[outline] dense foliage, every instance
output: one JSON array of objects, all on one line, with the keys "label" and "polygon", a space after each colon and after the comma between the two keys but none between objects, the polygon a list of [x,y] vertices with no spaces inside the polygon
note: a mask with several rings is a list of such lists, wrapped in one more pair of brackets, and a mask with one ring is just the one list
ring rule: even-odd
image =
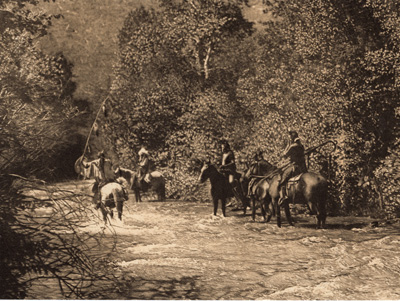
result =
[{"label": "dense foliage", "polygon": [[[117,141],[121,155],[130,149],[129,158],[134,158],[139,144],[143,142],[149,144],[155,154],[165,154],[162,159],[169,164],[169,171],[184,175],[186,185],[195,173],[199,159],[219,156],[216,141],[223,136],[229,139],[239,160],[244,162],[259,148],[263,149],[269,161],[278,162],[289,128],[297,129],[307,148],[332,138],[339,144],[329,171],[332,185],[331,208],[345,212],[367,212],[374,208],[382,208],[391,201],[380,192],[388,181],[377,181],[375,170],[387,164],[388,149],[395,146],[399,118],[394,112],[399,105],[397,72],[398,68],[398,42],[399,6],[398,2],[353,0],[349,1],[265,1],[265,13],[272,17],[256,31],[242,16],[239,2],[211,0],[193,1],[161,1],[161,10],[150,10],[143,8],[132,11],[120,33],[119,60],[111,93],[114,99],[110,106],[114,109],[107,121],[112,140]],[[310,157],[311,168],[321,170],[329,157],[326,149],[319,155]]]},{"label": "dense foliage", "polygon": [[[129,13],[119,34],[117,59],[102,119],[99,123],[106,138],[100,148],[110,144],[110,153],[115,150],[121,166],[134,169],[141,144],[147,145],[158,167],[166,176],[169,195],[177,197],[192,194],[196,188],[200,160],[220,160],[218,139],[227,137],[236,155],[239,171],[243,169],[256,150],[261,149],[270,162],[278,163],[287,138],[287,128],[296,128],[306,147],[312,147],[328,139],[336,140],[338,146],[331,159],[328,147],[310,157],[310,168],[324,173],[330,180],[330,213],[378,213],[390,218],[400,216],[399,89],[400,1],[372,0],[286,0],[263,1],[267,21],[257,28],[243,16],[243,7],[249,1],[203,0],[162,0],[151,8],[137,8]],[[72,65],[62,53],[47,55],[38,48],[38,38],[45,36],[53,19],[35,8],[37,0],[0,1],[0,194],[1,294],[1,298],[24,298],[30,282],[38,276],[44,279],[56,279],[65,296],[84,297],[85,289],[97,275],[98,270],[88,253],[97,242],[88,242],[75,230],[86,217],[79,215],[90,210],[82,207],[82,196],[62,194],[61,201],[53,196],[61,192],[39,184],[35,178],[53,179],[72,171],[73,162],[81,153],[83,141],[76,135],[79,111],[77,102],[72,96],[76,88],[73,80]],[[55,210],[42,218],[42,224],[21,211],[21,188],[29,183],[31,189],[39,187],[47,192]],[[92,95],[103,95],[107,87],[91,87]],[[58,235],[56,228],[73,234],[69,236]],[[72,203],[80,209],[71,214]]]},{"label": "dense foliage", "polygon": [[[51,56],[46,55],[39,50],[36,43],[38,38],[45,34],[52,18],[38,12],[34,12],[28,9],[38,1],[0,1],[1,22],[0,29],[0,215],[0,272],[1,270],[0,299],[25,298],[27,289],[34,279],[48,279],[48,283],[55,279],[56,281],[52,289],[57,288],[61,290],[59,296],[82,296],[82,288],[88,285],[93,278],[91,272],[93,266],[86,253],[85,236],[76,233],[78,223],[83,219],[82,198],[71,194],[66,195],[55,189],[48,189],[38,178],[49,180],[64,179],[73,173],[73,163],[80,151],[78,139],[74,131],[79,114],[72,95],[76,86],[72,80],[72,66],[62,54]],[[39,217],[35,215],[35,211],[29,212],[24,209],[22,192],[31,189],[40,189],[54,208]],[[58,231],[72,234],[63,236]],[[74,204],[79,207],[74,211]],[[55,193],[60,199],[56,200]]]}]

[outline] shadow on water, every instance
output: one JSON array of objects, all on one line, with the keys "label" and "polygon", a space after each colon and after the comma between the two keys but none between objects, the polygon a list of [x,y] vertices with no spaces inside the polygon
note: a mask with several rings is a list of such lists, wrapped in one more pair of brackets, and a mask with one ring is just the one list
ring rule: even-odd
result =
[{"label": "shadow on water", "polygon": [[191,277],[182,277],[178,279],[148,279],[135,277],[125,279],[118,284],[118,298],[129,299],[131,298],[149,300],[165,300],[188,299],[194,300],[200,298],[199,293],[199,288],[197,284],[199,279],[198,275]]},{"label": "shadow on water", "polygon": [[[351,230],[355,228],[360,228],[358,229],[364,228],[369,226],[370,224],[366,222],[355,222],[353,223],[346,224],[334,223],[328,223],[326,224],[324,229],[327,230]],[[316,228],[316,224],[314,223],[310,223],[306,221],[302,221],[300,222],[298,221],[294,223],[297,228],[315,229]]]}]

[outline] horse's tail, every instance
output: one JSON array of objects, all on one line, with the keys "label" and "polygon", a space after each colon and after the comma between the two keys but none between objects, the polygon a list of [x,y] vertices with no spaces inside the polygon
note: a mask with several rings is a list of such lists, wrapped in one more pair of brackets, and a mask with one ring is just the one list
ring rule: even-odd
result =
[{"label": "horse's tail", "polygon": [[[152,178],[153,177],[153,181],[157,181],[156,188],[157,193],[160,199],[161,200],[165,200],[166,196],[166,182],[164,177],[161,172],[156,171],[151,174]],[[153,174],[156,173],[156,177],[153,176]]]},{"label": "horse's tail", "polygon": [[328,183],[326,179],[321,175],[319,174],[315,174],[317,182],[313,189],[311,202],[315,208],[314,208],[316,211],[318,215],[326,216],[326,206],[328,195]]}]

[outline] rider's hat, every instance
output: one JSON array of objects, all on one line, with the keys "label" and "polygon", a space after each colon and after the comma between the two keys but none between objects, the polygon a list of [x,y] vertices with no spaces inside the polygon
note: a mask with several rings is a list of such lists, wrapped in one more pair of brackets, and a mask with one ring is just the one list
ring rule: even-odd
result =
[{"label": "rider's hat", "polygon": [[138,155],[140,156],[145,155],[149,155],[148,151],[143,147],[139,150]]},{"label": "rider's hat", "polygon": [[105,154],[104,151],[100,151],[98,154],[98,157],[101,158],[105,158]]},{"label": "rider's hat", "polygon": [[229,147],[230,146],[227,140],[225,139],[221,139],[220,142],[221,145],[224,145]]},{"label": "rider's hat", "polygon": [[294,134],[294,135],[298,136],[298,132],[292,128],[289,128],[288,130],[289,134]]}]

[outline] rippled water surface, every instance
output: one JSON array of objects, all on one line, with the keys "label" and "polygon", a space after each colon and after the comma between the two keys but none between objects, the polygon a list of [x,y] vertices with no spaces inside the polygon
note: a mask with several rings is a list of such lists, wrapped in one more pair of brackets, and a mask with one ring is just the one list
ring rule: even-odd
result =
[{"label": "rippled water surface", "polygon": [[211,215],[211,203],[171,202],[145,202],[138,204],[130,202],[122,224],[114,220],[115,229],[118,234],[118,251],[115,258],[125,284],[109,298],[127,299],[400,299],[400,244],[399,225],[371,228],[369,219],[363,218],[328,218],[328,230],[315,230],[313,217],[296,216],[296,227],[289,227],[285,220],[282,228],[277,228],[274,219],[270,224],[262,223],[258,215],[258,222],[252,222],[250,215],[244,216],[241,211],[229,211],[226,218]]},{"label": "rippled water surface", "polygon": [[[112,220],[113,230],[106,235],[105,244],[112,245],[117,233],[117,249],[111,259],[115,262],[120,284],[109,292],[109,299],[296,299],[400,299],[400,223],[375,227],[371,226],[371,219],[350,217],[328,217],[326,230],[316,230],[314,219],[308,216],[294,216],[297,226],[289,227],[284,216],[282,228],[277,228],[275,218],[269,224],[261,222],[261,217],[257,215],[257,221],[252,223],[250,212],[244,217],[241,211],[227,210],[227,218],[212,215],[212,204],[204,202],[184,202],[174,201],[134,203],[131,199],[125,208],[123,222]],[[32,288],[30,297],[42,299],[61,298],[37,286]],[[102,223],[92,224],[85,231],[98,232]]]}]

